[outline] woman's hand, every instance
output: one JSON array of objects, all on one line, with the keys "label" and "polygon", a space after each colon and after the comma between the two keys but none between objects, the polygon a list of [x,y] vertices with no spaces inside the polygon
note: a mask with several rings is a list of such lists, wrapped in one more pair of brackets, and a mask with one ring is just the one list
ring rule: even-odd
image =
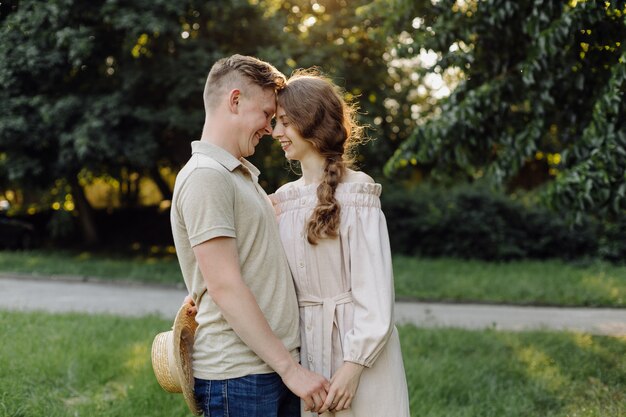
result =
[{"label": "woman's hand", "polygon": [[357,390],[364,366],[351,362],[345,362],[336,372],[332,377],[330,383],[330,389],[327,395],[326,400],[323,406],[319,411],[320,414],[328,410],[335,412],[350,408],[353,399]]}]

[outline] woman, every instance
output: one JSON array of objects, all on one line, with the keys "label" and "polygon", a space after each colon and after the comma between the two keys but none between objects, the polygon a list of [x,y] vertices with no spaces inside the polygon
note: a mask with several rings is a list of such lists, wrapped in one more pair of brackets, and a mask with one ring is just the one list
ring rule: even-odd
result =
[{"label": "woman", "polygon": [[[355,110],[344,101],[338,88],[327,79],[312,71],[300,71],[291,77],[285,88],[278,93],[278,104],[273,138],[278,139],[287,159],[299,161],[302,171],[301,178],[285,185],[270,196],[277,212],[280,233],[295,282],[300,309],[301,329],[301,361],[304,366],[327,377],[332,384],[322,410],[324,416],[389,417],[409,417],[408,395],[398,335],[393,319],[394,293],[390,248],[385,218],[380,208],[381,185],[375,183],[367,174],[350,169],[350,151],[360,138],[361,128],[354,122]],[[318,415],[303,411],[303,416]]]}]

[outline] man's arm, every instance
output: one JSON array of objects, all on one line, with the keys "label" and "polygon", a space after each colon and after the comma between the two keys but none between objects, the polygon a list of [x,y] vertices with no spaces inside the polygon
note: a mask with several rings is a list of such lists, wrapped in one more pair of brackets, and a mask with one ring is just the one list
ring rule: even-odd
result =
[{"label": "man's arm", "polygon": [[227,321],[240,338],[265,362],[280,375],[287,387],[305,401],[309,410],[316,412],[324,403],[329,384],[322,376],[307,370],[295,361],[282,342],[275,336],[251,291],[242,279],[235,238],[218,237],[196,245],[193,249],[207,287],[208,294],[218,306]]}]

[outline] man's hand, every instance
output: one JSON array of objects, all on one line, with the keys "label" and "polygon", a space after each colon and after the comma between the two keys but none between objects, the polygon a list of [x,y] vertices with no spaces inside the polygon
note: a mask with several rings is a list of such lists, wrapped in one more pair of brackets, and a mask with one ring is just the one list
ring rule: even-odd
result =
[{"label": "man's hand", "polygon": [[187,295],[184,300],[183,303],[183,305],[188,304],[193,306],[187,309],[187,315],[195,315],[197,312],[197,307],[196,307],[192,297],[189,295]]},{"label": "man's hand", "polygon": [[320,414],[328,410],[335,412],[350,408],[360,381],[360,377],[365,366],[351,362],[345,362],[336,372],[331,379],[327,397],[323,405],[318,411]]},{"label": "man's hand", "polygon": [[306,369],[299,364],[295,363],[281,376],[285,384],[290,390],[304,401],[306,405],[305,410],[317,413],[322,407],[326,399],[327,392],[330,387],[329,382],[322,376]]}]

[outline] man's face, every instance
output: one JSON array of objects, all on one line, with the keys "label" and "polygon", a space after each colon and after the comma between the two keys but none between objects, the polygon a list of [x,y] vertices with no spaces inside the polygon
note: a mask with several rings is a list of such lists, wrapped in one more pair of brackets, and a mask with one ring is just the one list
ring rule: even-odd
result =
[{"label": "man's face", "polygon": [[241,133],[238,140],[238,148],[241,157],[247,157],[253,154],[261,138],[265,135],[271,135],[272,132],[271,121],[276,110],[276,97],[274,89],[263,89],[257,86],[248,86],[245,91],[241,93],[239,108],[242,124]]}]

